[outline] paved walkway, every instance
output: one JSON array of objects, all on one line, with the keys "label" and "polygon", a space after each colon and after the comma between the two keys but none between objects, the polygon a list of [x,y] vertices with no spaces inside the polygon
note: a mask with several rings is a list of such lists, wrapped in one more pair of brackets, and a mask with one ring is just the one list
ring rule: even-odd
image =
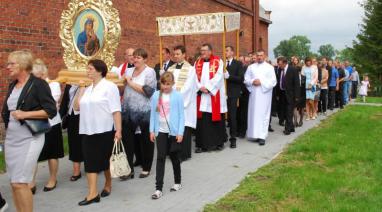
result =
[{"label": "paved walkway", "polygon": [[[46,193],[41,191],[45,182],[48,178],[48,172],[47,163],[41,163],[39,166],[39,172],[37,178],[37,192],[34,197],[35,211],[40,212],[67,211],[111,211],[115,212],[120,211],[142,211],[146,212],[155,211],[201,211],[205,204],[214,202],[236,187],[245,176],[250,172],[254,172],[260,167],[268,163],[282,151],[286,145],[290,143],[297,137],[309,129],[315,127],[324,117],[320,117],[318,120],[305,122],[303,127],[297,128],[295,133],[286,137],[282,133],[283,128],[277,125],[278,118],[273,118],[273,127],[275,131],[269,135],[266,145],[261,147],[256,143],[245,140],[238,140],[238,149],[230,149],[227,144],[223,151],[198,154],[193,154],[192,159],[182,163],[182,179],[183,189],[177,192],[168,192],[173,182],[172,166],[169,159],[166,164],[166,168],[164,190],[164,196],[158,200],[150,200],[155,187],[155,171],[146,179],[137,179],[121,182],[117,179],[113,180],[113,188],[112,193],[109,197],[102,199],[100,203],[82,207],[77,206],[78,202],[84,199],[87,193],[87,185],[85,177],[76,182],[70,182],[69,178],[71,174],[71,163],[65,158],[61,160],[58,183],[57,187],[54,191]],[[0,190],[12,207],[10,186],[6,175],[0,176]],[[103,178],[101,174],[99,185],[99,190],[102,190]],[[139,173],[140,169],[135,169],[136,173]],[[153,165],[153,170],[155,170],[155,161]],[[14,207],[9,210],[14,212]]]}]

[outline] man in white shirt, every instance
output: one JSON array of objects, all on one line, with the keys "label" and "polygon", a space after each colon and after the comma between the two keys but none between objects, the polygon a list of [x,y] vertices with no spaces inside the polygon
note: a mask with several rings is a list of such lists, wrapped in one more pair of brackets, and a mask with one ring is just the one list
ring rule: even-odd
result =
[{"label": "man in white shirt", "polygon": [[256,139],[259,143],[259,145],[265,145],[265,140],[268,134],[269,121],[270,117],[272,98],[272,92],[277,82],[275,72],[273,66],[264,61],[265,57],[265,54],[263,50],[259,50],[256,54],[257,63],[255,63],[249,66],[245,74],[244,81],[250,93],[248,108],[248,124],[247,137],[251,139]]},{"label": "man in white shirt", "polygon": [[172,66],[174,63],[171,59],[171,53],[169,49],[167,48],[163,48],[162,51],[163,61],[162,68],[160,64],[161,63],[159,63],[155,65],[154,70],[155,70],[158,84],[157,85],[157,89],[159,89],[159,85],[160,85],[159,81],[161,75],[168,70],[168,68]]}]

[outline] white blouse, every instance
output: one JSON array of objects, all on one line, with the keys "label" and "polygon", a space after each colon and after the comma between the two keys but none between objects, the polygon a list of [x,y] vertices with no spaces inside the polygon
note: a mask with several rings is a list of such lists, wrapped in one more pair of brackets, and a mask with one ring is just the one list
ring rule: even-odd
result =
[{"label": "white blouse", "polygon": [[[60,99],[61,95],[61,88],[59,83],[57,82],[50,82],[49,85],[51,92],[52,95],[56,103],[56,107],[58,108],[58,103]],[[61,123],[61,118],[59,113],[57,113],[57,115],[53,118],[48,120],[52,127],[53,126],[57,124]]]},{"label": "white blouse", "polygon": [[80,101],[80,120],[79,133],[89,135],[107,132],[113,130],[114,125],[113,114],[115,112],[121,112],[121,106],[119,92],[118,87],[114,83],[103,78],[95,87],[93,85],[87,87]]}]

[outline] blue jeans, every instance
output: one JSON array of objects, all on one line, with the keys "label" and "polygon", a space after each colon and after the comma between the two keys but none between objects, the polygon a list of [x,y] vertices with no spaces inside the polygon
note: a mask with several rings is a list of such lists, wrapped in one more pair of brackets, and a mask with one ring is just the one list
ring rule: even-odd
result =
[{"label": "blue jeans", "polygon": [[349,86],[349,81],[345,81],[343,85],[343,98],[344,104],[347,104],[348,102],[349,92],[348,94]]}]

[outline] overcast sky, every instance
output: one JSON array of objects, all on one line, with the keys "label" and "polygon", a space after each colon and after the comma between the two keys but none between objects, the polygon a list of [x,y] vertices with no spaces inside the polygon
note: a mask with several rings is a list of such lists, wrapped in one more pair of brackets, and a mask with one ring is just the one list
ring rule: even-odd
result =
[{"label": "overcast sky", "polygon": [[351,46],[352,42],[356,37],[360,29],[358,24],[362,23],[363,10],[358,3],[361,0],[260,0],[261,5],[267,10],[272,10],[271,19],[273,23],[269,29],[269,44],[270,56],[273,57],[273,49],[278,45],[281,40],[289,39],[292,35],[306,35],[311,41],[312,51],[316,52],[321,44],[331,44],[337,49],[343,49],[346,45]]}]

